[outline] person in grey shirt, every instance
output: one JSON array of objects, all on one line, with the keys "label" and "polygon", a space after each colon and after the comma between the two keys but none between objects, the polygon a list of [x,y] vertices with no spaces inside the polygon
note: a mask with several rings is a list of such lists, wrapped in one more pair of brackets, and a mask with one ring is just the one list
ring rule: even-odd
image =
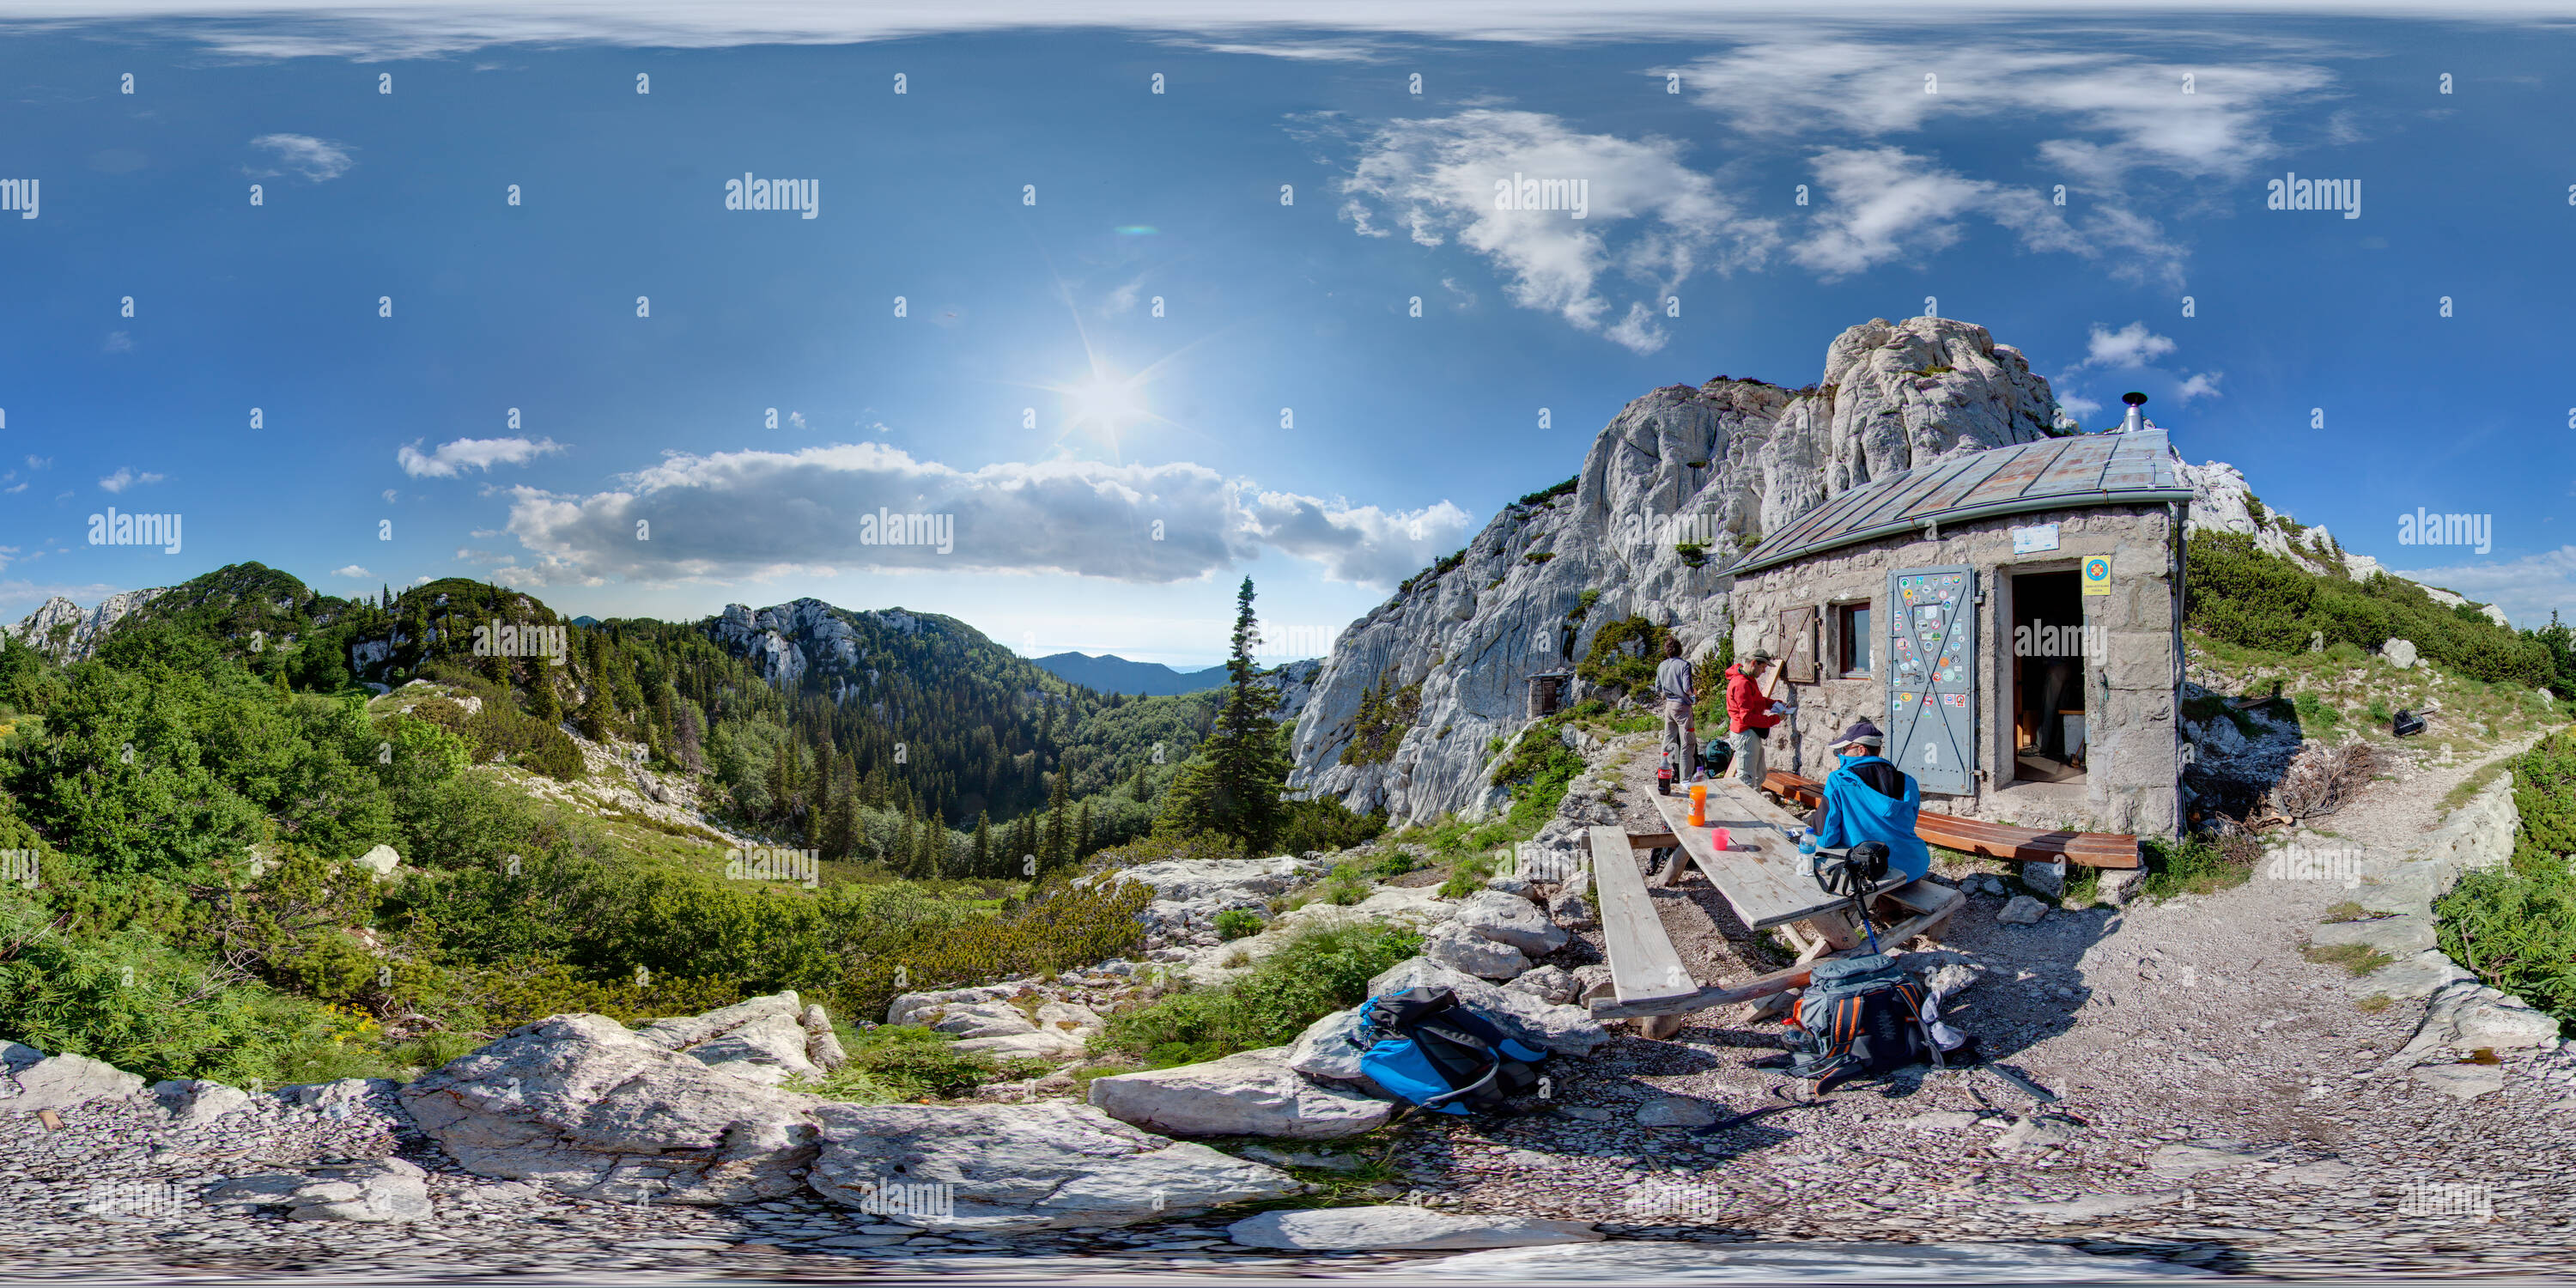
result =
[{"label": "person in grey shirt", "polygon": [[1673,750],[1676,781],[1689,781],[1699,766],[1698,749],[1693,722],[1696,697],[1692,665],[1684,658],[1682,646],[1677,638],[1667,637],[1664,648],[1665,656],[1656,669],[1655,688],[1664,720],[1664,731],[1667,748]]}]

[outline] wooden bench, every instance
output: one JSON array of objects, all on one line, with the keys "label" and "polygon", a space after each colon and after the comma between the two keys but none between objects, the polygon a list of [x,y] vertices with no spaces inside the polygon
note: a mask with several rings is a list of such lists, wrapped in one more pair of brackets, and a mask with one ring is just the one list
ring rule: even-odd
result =
[{"label": "wooden bench", "polygon": [[[1948,814],[1921,812],[1917,816],[1916,835],[1925,841],[1956,850],[2019,862],[2053,862],[2061,860],[2097,868],[2137,868],[2140,863],[2135,835],[2063,831],[2041,831]],[[1822,804],[1821,784],[1813,779],[1777,770],[1765,774],[1763,790],[1786,799],[1793,799],[1812,808]]]},{"label": "wooden bench", "polygon": [[[1797,826],[1794,818],[1736,782],[1709,783],[1708,826],[1690,827],[1686,795],[1652,798],[1671,831],[1637,836],[1609,826],[1589,829],[1596,899],[1612,975],[1612,995],[1589,1003],[1597,1019],[1639,1018],[1645,1037],[1668,1037],[1689,1013],[1772,995],[1806,985],[1813,960],[1862,948],[1866,937],[1847,915],[1848,902],[1827,894],[1799,869],[1799,856],[1781,828]],[[1689,866],[1697,866],[1748,927],[1759,930],[1779,926],[1800,949],[1799,965],[1732,986],[1702,986],[1692,977],[1661,923],[1635,852],[1677,846],[1680,852],[1653,880],[1667,886]],[[1895,922],[1877,936],[1884,948],[1936,929],[1966,903],[1959,890],[1894,877],[1870,894],[1879,915]],[[1719,852],[1714,843],[1714,828],[1728,828],[1734,848]],[[1813,939],[1801,938],[1793,926],[1804,923]]]}]

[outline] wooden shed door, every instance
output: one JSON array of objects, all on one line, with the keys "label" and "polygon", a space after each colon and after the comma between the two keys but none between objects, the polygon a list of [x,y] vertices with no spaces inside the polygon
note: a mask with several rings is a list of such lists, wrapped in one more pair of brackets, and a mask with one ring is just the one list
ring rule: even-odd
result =
[{"label": "wooden shed door", "polygon": [[1813,684],[1818,682],[1817,647],[1817,611],[1813,606],[1786,610],[1779,615],[1782,634],[1782,675],[1787,682],[1795,684]]},{"label": "wooden shed door", "polygon": [[1971,794],[1976,750],[1976,666],[1974,572],[1964,565],[1894,570],[1889,574],[1887,680],[1889,722],[1885,755],[1929,793]]}]

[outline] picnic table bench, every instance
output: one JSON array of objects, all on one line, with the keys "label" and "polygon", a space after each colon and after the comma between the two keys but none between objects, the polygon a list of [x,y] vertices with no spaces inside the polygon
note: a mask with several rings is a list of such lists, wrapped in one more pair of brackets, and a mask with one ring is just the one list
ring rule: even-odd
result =
[{"label": "picnic table bench", "polygon": [[[1590,1003],[1596,1019],[1642,1018],[1647,1037],[1670,1036],[1688,1013],[1761,998],[1806,985],[1812,961],[1863,947],[1863,930],[1850,919],[1848,901],[1827,894],[1799,869],[1800,857],[1784,828],[1800,826],[1798,819],[1736,781],[1707,782],[1706,826],[1690,827],[1686,794],[1651,798],[1669,831],[1634,835],[1614,827],[1592,827],[1588,836],[1603,939],[1612,974],[1612,995]],[[1731,986],[1703,986],[1689,973],[1660,921],[1635,851],[1674,851],[1652,882],[1666,887],[1695,865],[1749,928],[1780,928],[1800,951],[1798,965]],[[1870,893],[1873,910],[1895,922],[1877,936],[1883,945],[1894,945],[1938,927],[1966,901],[1960,891],[1929,882],[1890,877]],[[1730,849],[1718,850],[1714,834],[1719,827],[1730,831]],[[1794,927],[1806,924],[1810,939]]]},{"label": "picnic table bench", "polygon": [[[2135,835],[2064,831],[2045,831],[1926,811],[1918,814],[1916,835],[1925,841],[1955,850],[2019,862],[2070,862],[2090,867],[2128,869],[2140,866],[2138,844]],[[1822,803],[1821,783],[1799,775],[1777,770],[1766,772],[1762,790],[1812,806]]]}]

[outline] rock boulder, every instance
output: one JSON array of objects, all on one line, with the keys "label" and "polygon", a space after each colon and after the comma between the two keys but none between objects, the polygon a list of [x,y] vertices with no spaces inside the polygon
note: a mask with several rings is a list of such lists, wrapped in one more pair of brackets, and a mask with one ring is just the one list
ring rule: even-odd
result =
[{"label": "rock boulder", "polygon": [[1393,1107],[1386,1101],[1310,1081],[1291,1067],[1292,1046],[1237,1053],[1221,1059],[1167,1069],[1099,1077],[1090,1083],[1088,1102],[1110,1116],[1140,1128],[1181,1136],[1258,1136],[1294,1139],[1325,1139],[1359,1134],[1384,1126]]},{"label": "rock boulder", "polygon": [[728,1205],[772,1200],[798,1191],[819,1144],[813,1110],[825,1102],[729,1074],[599,1015],[569,1014],[537,1021],[401,1089],[400,1100],[417,1124],[469,1170],[488,1176],[529,1181],[563,1193],[606,1200]]},{"label": "rock boulder", "polygon": [[74,1054],[43,1055],[38,1049],[13,1042],[0,1041],[0,1112],[29,1112],[67,1109],[93,1101],[131,1095],[144,1090],[144,1079],[97,1060]]},{"label": "rock boulder", "polygon": [[[827,1198],[900,1224],[935,1230],[1002,1232],[1090,1226],[1118,1226],[1168,1219],[1211,1206],[1284,1197],[1302,1192],[1304,1185],[1277,1169],[1143,1131],[1090,1107],[1061,1100],[962,1107],[830,1104],[817,1109],[822,1145],[811,1175],[812,1187]],[[945,1204],[886,1203],[889,1187],[944,1186]]]}]

